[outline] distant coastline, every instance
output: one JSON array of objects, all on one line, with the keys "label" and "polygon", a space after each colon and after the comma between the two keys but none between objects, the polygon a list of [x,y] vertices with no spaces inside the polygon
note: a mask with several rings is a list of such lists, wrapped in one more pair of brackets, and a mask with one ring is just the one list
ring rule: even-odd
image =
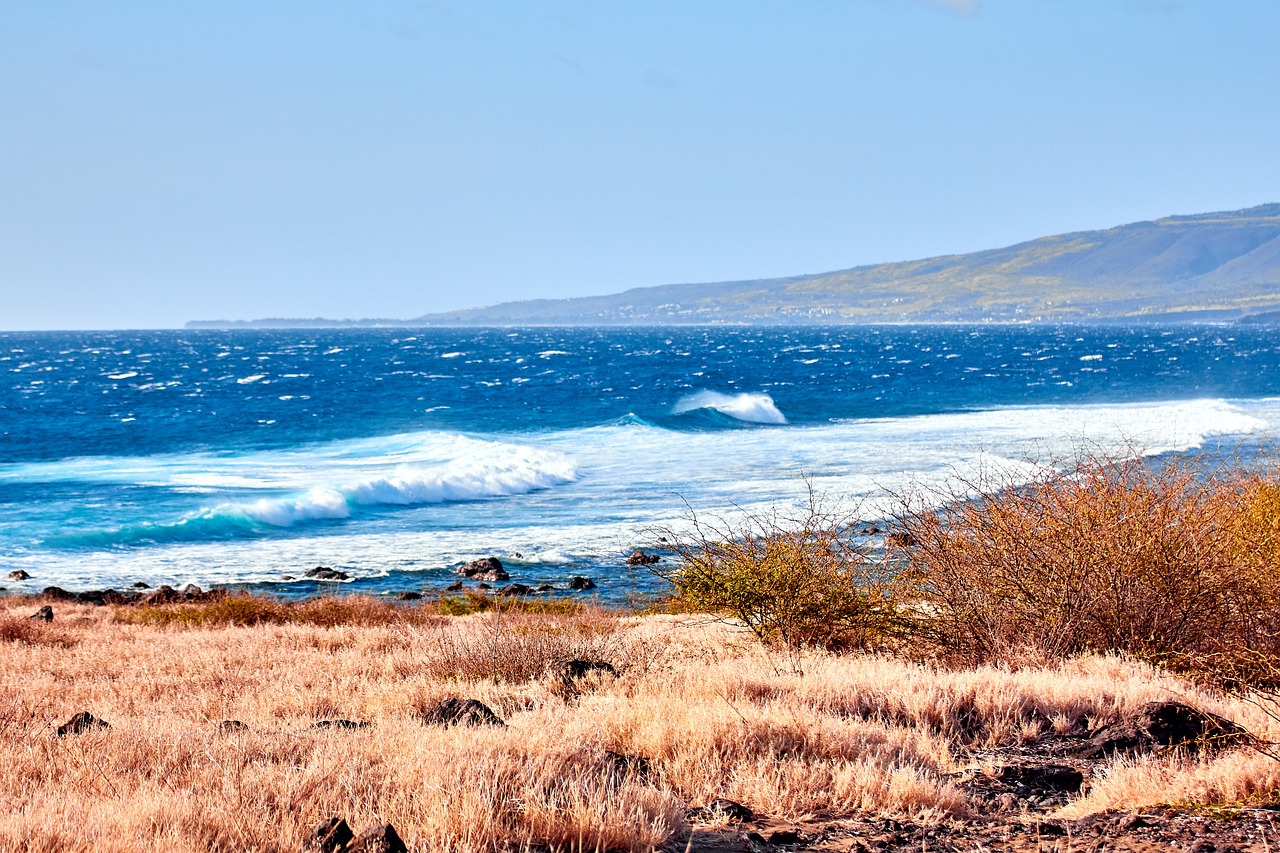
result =
[{"label": "distant coastline", "polygon": [[740,326],[826,326],[886,324],[1102,324],[1280,322],[1280,203],[1235,211],[1170,217],[1100,230],[1050,236],[999,249],[784,278],[636,288],[612,295],[555,299],[532,299],[403,319],[272,318],[257,320],[195,320],[187,328],[551,327]]}]

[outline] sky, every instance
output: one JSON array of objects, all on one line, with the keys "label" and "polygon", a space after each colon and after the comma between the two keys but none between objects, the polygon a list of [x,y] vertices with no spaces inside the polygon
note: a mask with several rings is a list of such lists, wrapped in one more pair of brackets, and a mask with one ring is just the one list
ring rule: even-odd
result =
[{"label": "sky", "polygon": [[277,317],[400,318],[515,299],[605,294],[640,286],[794,275],[997,247],[1049,234],[1280,201],[1280,1],[1260,0],[472,0],[457,3],[384,0],[15,0],[0,5],[0,329],[164,328],[191,320]]}]

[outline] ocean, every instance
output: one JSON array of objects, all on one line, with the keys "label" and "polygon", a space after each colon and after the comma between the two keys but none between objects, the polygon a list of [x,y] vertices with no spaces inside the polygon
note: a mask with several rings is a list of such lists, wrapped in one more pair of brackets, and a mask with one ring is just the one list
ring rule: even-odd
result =
[{"label": "ocean", "polygon": [[[1280,429],[1280,337],[1270,329],[1221,326],[1121,327],[883,326],[810,328],[366,329],[0,333],[0,581],[11,595],[57,586],[72,590],[126,588],[135,583],[243,587],[293,598],[337,590],[377,594],[442,589],[460,563],[492,554],[522,583],[562,586],[574,575],[592,576],[606,602],[662,591],[661,581],[624,557],[690,516],[725,517],[803,502],[807,485],[874,518],[893,509],[891,494],[940,488],[994,467],[1014,471],[1087,450],[1154,456],[1200,449],[1258,460]],[[316,565],[350,574],[340,585],[300,579]],[[15,569],[30,573],[28,582],[1,579]]]}]

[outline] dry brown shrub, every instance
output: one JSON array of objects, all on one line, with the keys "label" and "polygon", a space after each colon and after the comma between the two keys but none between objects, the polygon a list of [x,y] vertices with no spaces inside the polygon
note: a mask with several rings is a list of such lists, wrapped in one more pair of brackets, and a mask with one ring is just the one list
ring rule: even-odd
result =
[{"label": "dry brown shrub", "polygon": [[[1138,460],[1091,457],[1063,469],[1046,468],[1028,484],[1016,483],[1012,475],[992,472],[944,497],[942,510],[934,510],[939,495],[918,495],[907,502],[888,545],[929,622],[933,652],[964,663],[1058,659],[1081,653],[1120,651],[1160,661],[1225,642],[1241,648],[1276,611],[1276,531],[1280,516],[1259,511],[1251,522],[1241,522],[1254,494],[1280,497],[1273,482],[1218,474],[1208,476],[1199,464],[1177,461],[1154,465]],[[1266,526],[1267,538],[1250,533]]]},{"label": "dry brown shrub", "polygon": [[621,620],[606,611],[584,611],[572,617],[537,616],[521,612],[509,613],[494,611],[471,619],[465,626],[456,623],[440,625],[429,656],[422,666],[433,678],[469,681],[491,680],[498,683],[517,683],[539,679],[571,659],[607,663],[617,669],[624,668],[624,653],[618,635]]},{"label": "dry brown shrub", "polygon": [[80,640],[74,634],[60,626],[21,616],[16,617],[11,616],[0,616],[0,642],[69,648],[77,644]]}]

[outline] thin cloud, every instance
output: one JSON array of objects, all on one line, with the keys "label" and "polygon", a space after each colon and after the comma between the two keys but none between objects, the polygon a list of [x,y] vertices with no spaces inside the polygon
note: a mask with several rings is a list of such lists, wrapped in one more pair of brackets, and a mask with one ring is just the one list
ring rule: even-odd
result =
[{"label": "thin cloud", "polygon": [[974,15],[980,12],[981,8],[981,0],[916,0],[916,2],[922,2],[926,5],[948,9],[958,14],[967,15]]}]

